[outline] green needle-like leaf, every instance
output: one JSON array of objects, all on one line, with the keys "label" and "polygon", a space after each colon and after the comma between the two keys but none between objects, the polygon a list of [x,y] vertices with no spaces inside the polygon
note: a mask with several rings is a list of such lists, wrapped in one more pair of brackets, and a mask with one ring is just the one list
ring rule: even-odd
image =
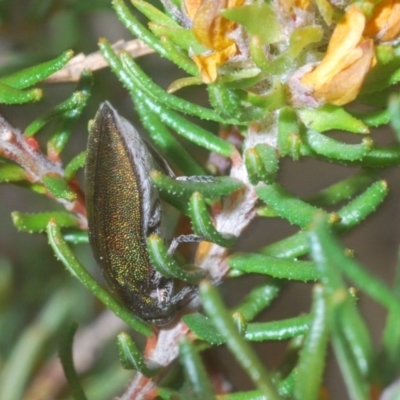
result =
[{"label": "green needle-like leaf", "polygon": [[293,259],[301,256],[305,254],[309,251],[309,244],[307,235],[305,231],[300,231],[291,236],[288,237],[269,245],[262,249],[261,252],[264,254],[277,257]]},{"label": "green needle-like leaf", "polygon": [[319,224],[316,228],[316,233],[323,248],[324,252],[331,262],[345,275],[352,281],[355,286],[359,286],[361,290],[367,293],[372,298],[388,309],[396,310],[397,308],[400,317],[400,295],[396,295],[377,278],[373,276],[363,268],[353,259],[346,256],[344,249],[340,246],[335,238],[328,230],[326,226]]},{"label": "green needle-like leaf", "polygon": [[17,229],[23,232],[33,233],[34,232],[42,232],[46,231],[47,226],[50,220],[56,221],[57,225],[64,228],[67,227],[78,227],[79,225],[78,221],[74,215],[70,213],[62,211],[55,211],[53,212],[47,212],[27,214],[27,213],[14,212],[11,214],[13,222]]},{"label": "green needle-like leaf", "polygon": [[159,23],[167,26],[173,28],[179,27],[181,26],[170,17],[166,14],[155,7],[153,5],[142,0],[132,0],[132,4],[151,21]]},{"label": "green needle-like leaf", "polygon": [[91,94],[91,92],[93,81],[92,73],[88,70],[84,70],[81,75],[76,88],[76,93],[78,97],[76,106],[70,110],[63,113],[57,119],[57,124],[50,139],[47,144],[47,151],[49,155],[59,155],[66,145],[70,136],[74,126],[81,116]]},{"label": "green needle-like leaf", "polygon": [[325,105],[317,109],[313,108],[305,108],[298,111],[298,114],[303,123],[310,129],[320,132],[331,130],[342,130],[360,134],[369,134],[369,129],[364,123],[347,112],[341,107],[330,105]]},{"label": "green needle-like leaf", "polygon": [[278,147],[280,152],[282,156],[290,155],[293,159],[297,159],[299,156],[300,132],[300,128],[297,115],[293,109],[289,107],[284,107],[279,111],[278,122]]},{"label": "green needle-like leaf", "polygon": [[245,336],[246,340],[260,342],[269,340],[273,341],[278,340],[284,340],[306,334],[310,329],[311,322],[312,320],[310,315],[304,315],[302,316],[290,318],[278,321],[251,323],[247,325]]},{"label": "green needle-like leaf", "polygon": [[233,255],[228,258],[228,263],[230,267],[244,271],[248,273],[266,274],[276,278],[292,280],[297,280],[305,282],[310,281],[315,281],[319,279],[320,275],[313,262],[292,260],[281,258],[273,257],[261,254],[246,254],[240,255],[242,254]]},{"label": "green needle-like leaf", "polygon": [[178,167],[180,171],[187,175],[205,175],[204,169],[199,165],[193,157],[177,139],[172,134],[168,129],[161,121],[156,114],[151,111],[144,102],[134,100],[135,107],[139,114],[143,125],[157,146],[157,148],[161,150],[163,156],[165,155],[166,159]]},{"label": "green needle-like leaf", "polygon": [[[386,386],[394,380],[397,375],[400,368],[400,360],[398,356],[400,349],[400,335],[397,333],[400,332],[400,321],[398,307],[391,307],[388,311],[388,313],[382,337],[382,349],[377,362],[377,367],[375,373],[382,386]],[[400,258],[399,255],[397,265],[393,288],[393,292],[396,297],[400,297]]]},{"label": "green needle-like leaf", "polygon": [[372,184],[376,174],[369,171],[361,171],[361,172],[347,178],[334,184],[323,190],[309,200],[310,203],[317,207],[325,207],[334,205],[342,201],[351,199],[356,194],[360,191],[366,189],[368,185]]},{"label": "green needle-like leaf", "polygon": [[181,365],[183,365],[186,376],[190,383],[196,399],[200,400],[207,399],[212,400],[216,398],[205,369],[202,363],[201,359],[194,346],[187,338],[182,338],[179,343]]},{"label": "green needle-like leaf", "polygon": [[152,330],[147,323],[144,322],[135,316],[113,297],[102,287],[98,284],[82,265],[78,261],[64,240],[58,226],[54,221],[50,221],[47,228],[49,243],[53,249],[57,257],[72,274],[104,304],[120,318],[135,330],[144,335],[149,336],[152,334]]},{"label": "green needle-like leaf", "polygon": [[251,347],[237,331],[231,317],[225,308],[215,288],[209,282],[202,282],[200,286],[200,291],[204,308],[215,326],[219,332],[226,341],[228,347],[232,352],[236,359],[248,374],[260,391],[271,400],[279,400],[280,397],[274,384],[268,372]]},{"label": "green needle-like leaf", "polygon": [[189,177],[185,179],[173,179],[157,171],[152,171],[151,178],[159,191],[162,198],[175,206],[182,211],[186,213],[190,198],[194,192],[201,192],[204,198],[209,201],[214,201],[222,196],[226,196],[241,188],[243,183],[233,178],[227,177]]},{"label": "green needle-like leaf", "polygon": [[[312,256],[321,274],[321,281],[324,286],[324,290],[329,311],[331,314],[331,323],[333,328],[339,336],[343,335],[346,342],[343,346],[348,348],[354,359],[360,374],[366,377],[370,371],[373,351],[372,342],[365,324],[356,308],[353,300],[348,292],[337,264],[333,258],[331,253],[327,250],[332,242],[331,237],[328,233],[328,226],[325,219],[322,215],[317,215],[314,222],[315,226],[309,233]],[[342,343],[342,339],[338,339],[338,343]]]},{"label": "green needle-like leaf", "polygon": [[209,101],[213,108],[222,116],[224,116],[230,119],[233,118],[240,118],[241,120],[245,118],[242,114],[246,113],[247,109],[243,109],[244,105],[240,96],[237,90],[227,88],[224,84],[214,83],[207,86],[207,89],[209,97]]},{"label": "green needle-like leaf", "polygon": [[45,186],[54,197],[64,199],[69,201],[73,201],[77,199],[77,194],[70,189],[66,181],[62,177],[50,175],[42,176],[42,181]]},{"label": "green needle-like leaf", "polygon": [[259,197],[281,217],[288,220],[292,224],[294,224],[304,228],[312,221],[313,217],[318,210],[317,208],[301,200],[297,197],[291,194],[283,188],[278,183],[274,183],[269,185],[262,185],[257,188],[256,191]]},{"label": "green needle-like leaf", "polygon": [[24,169],[19,166],[15,164],[7,163],[0,163],[0,183],[4,183],[15,182],[23,181],[26,179],[26,175]]},{"label": "green needle-like leaf", "polygon": [[[300,356],[298,364],[296,368],[295,383],[295,399],[303,399],[318,400],[320,396],[321,385],[324,371],[329,335],[329,322],[322,286],[316,285],[314,289],[314,299],[313,306],[309,323],[309,332],[306,334],[304,344],[300,352]],[[313,371],[312,375],[309,371]]]},{"label": "green needle-like leaf", "polygon": [[336,320],[332,325],[332,339],[334,351],[346,385],[350,400],[370,400],[370,388],[365,378],[361,372],[356,358],[350,344],[346,341],[345,336],[338,326],[340,326],[339,321]]},{"label": "green needle-like leaf", "polygon": [[241,314],[248,321],[252,320],[261,312],[273,302],[273,301],[278,295],[282,286],[282,282],[278,279],[268,279],[267,282],[260,285],[251,290],[241,302],[236,306],[235,305],[234,311]]},{"label": "green needle-like leaf", "polygon": [[63,237],[65,241],[74,244],[88,244],[89,242],[88,234],[87,232],[72,230],[65,230],[63,233]]},{"label": "green needle-like leaf", "polygon": [[144,375],[148,377],[154,376],[158,371],[158,369],[152,369],[148,368],[144,360],[143,356],[130,336],[124,332],[118,334],[117,343],[119,351],[119,355],[122,366],[126,369],[134,369],[138,371]]},{"label": "green needle-like leaf", "polygon": [[396,134],[398,142],[399,140],[400,142],[400,100],[399,95],[392,95],[389,100],[388,108],[391,124]]},{"label": "green needle-like leaf", "polygon": [[187,396],[186,396],[175,390],[170,389],[162,387],[157,388],[157,396],[162,400],[187,400]]},{"label": "green needle-like leaf", "polygon": [[367,114],[358,114],[357,117],[369,127],[378,127],[383,125],[387,125],[390,121],[390,114],[388,110],[384,109],[379,111],[374,112],[370,112]]},{"label": "green needle-like leaf", "polygon": [[254,184],[256,184],[260,181],[266,183],[274,183],[278,169],[278,160],[276,152],[273,148],[267,145],[261,144],[257,144],[254,148],[250,148],[246,150],[245,154],[245,158],[246,168],[250,177],[250,181]]},{"label": "green needle-like leaf", "polygon": [[218,331],[210,319],[202,314],[198,313],[194,313],[183,316],[183,320],[186,324],[196,336],[196,337],[209,343],[213,345],[219,345],[225,342],[224,338]]},{"label": "green needle-like leaf", "polygon": [[[233,145],[201,127],[189,121],[174,111],[163,107],[154,101],[148,98],[144,98],[144,100],[150,109],[154,112],[158,114],[162,122],[174,130],[180,135],[201,147],[226,157],[231,157],[235,150]],[[137,96],[141,95],[138,91]]]},{"label": "green needle-like leaf", "polygon": [[17,89],[24,89],[37,83],[43,80],[55,72],[63,68],[72,57],[74,52],[71,50],[67,50],[58,57],[50,61],[45,62],[19,71],[8,76],[0,78],[1,83]]},{"label": "green needle-like leaf", "polygon": [[38,89],[20,90],[12,87],[0,82],[0,103],[9,105],[16,104],[21,104],[29,102],[35,102],[41,99],[42,95],[42,90]]},{"label": "green needle-like leaf", "polygon": [[268,44],[276,42],[282,39],[282,30],[278,18],[271,5],[267,3],[255,3],[253,4],[245,5],[238,7],[229,7],[224,10],[222,14],[226,17],[243,25],[252,35],[257,35],[262,39],[262,44]]},{"label": "green needle-like leaf", "polygon": [[171,278],[176,278],[189,283],[196,283],[205,276],[205,272],[198,268],[185,269],[177,264],[177,262],[168,254],[163,241],[160,237],[153,234],[149,237],[147,241],[150,258],[155,269],[159,271],[163,276]]},{"label": "green needle-like leaf", "polygon": [[166,92],[152,81],[140,68],[128,53],[122,53],[120,56],[122,64],[123,64],[136,86],[154,101],[159,102],[172,109],[207,120],[212,120],[218,122],[229,123],[225,119],[220,117],[215,111],[194,104]]},{"label": "green needle-like leaf", "polygon": [[350,164],[355,165],[360,165],[364,167],[378,168],[380,169],[391,166],[399,165],[400,161],[400,145],[395,145],[390,147],[376,147],[369,152],[362,160],[355,160]]},{"label": "green needle-like leaf", "polygon": [[367,76],[363,86],[362,94],[374,93],[379,92],[386,88],[399,82],[400,76],[400,56],[397,51],[389,62],[384,62],[378,59],[378,63],[374,67]]},{"label": "green needle-like leaf", "polygon": [[72,350],[73,342],[74,335],[78,327],[77,323],[72,323],[67,327],[65,328],[60,341],[59,350],[60,359],[62,364],[65,376],[68,382],[68,385],[74,399],[77,400],[86,400],[87,398],[80,384],[78,376],[74,367]]},{"label": "green needle-like leaf", "polygon": [[224,156],[229,157],[234,153],[235,149],[232,144],[222,139],[201,127],[189,121],[174,111],[162,105],[156,100],[153,99],[140,89],[132,79],[132,75],[125,67],[108,42],[103,38],[99,43],[100,50],[112,69],[121,81],[133,94],[133,98],[137,101],[141,101],[145,102],[148,108],[159,117],[162,122],[174,130],[180,135],[200,146],[205,148],[211,152],[215,152]]},{"label": "green needle-like leaf", "polygon": [[388,193],[388,186],[386,181],[378,181],[373,184],[362,193],[340,209],[337,213],[340,218],[340,221],[338,225],[338,230],[348,230],[355,226],[356,226],[375,210],[385,199]]},{"label": "green needle-like leaf", "polygon": [[193,230],[197,236],[203,237],[209,241],[220,245],[225,247],[229,247],[233,245],[237,238],[234,235],[223,233],[218,232],[214,226],[210,216],[208,212],[207,207],[202,195],[198,192],[194,192],[190,199],[189,208],[189,212],[191,219]]},{"label": "green needle-like leaf", "polygon": [[66,166],[65,169],[65,177],[67,181],[68,181],[75,177],[76,174],[79,169],[84,167],[85,166],[86,156],[86,152],[84,151],[75,156]]},{"label": "green needle-like leaf", "polygon": [[141,24],[135,16],[131,13],[129,9],[126,5],[123,0],[113,0],[112,5],[118,17],[121,21],[126,27],[135,37],[139,37],[145,43],[152,48],[162,56],[167,58],[167,53],[161,44],[158,38]]},{"label": "green needle-like leaf", "polygon": [[161,37],[167,37],[170,41],[183,50],[189,51],[189,49],[193,49],[196,54],[201,52],[206,49],[198,43],[191,29],[184,28],[179,26],[177,27],[168,26],[160,23],[149,22],[149,28],[156,36]]},{"label": "green needle-like leaf", "polygon": [[313,151],[314,151],[318,154],[333,160],[353,161],[362,159],[372,150],[372,139],[366,138],[359,144],[348,144],[336,140],[312,130],[308,130],[306,133],[306,137],[307,143]]},{"label": "green needle-like leaf", "polygon": [[56,118],[77,108],[84,99],[83,93],[79,92],[74,92],[70,98],[61,103],[54,107],[49,111],[39,118],[34,121],[26,128],[24,132],[26,136],[31,136],[35,135],[38,131],[50,121]]}]

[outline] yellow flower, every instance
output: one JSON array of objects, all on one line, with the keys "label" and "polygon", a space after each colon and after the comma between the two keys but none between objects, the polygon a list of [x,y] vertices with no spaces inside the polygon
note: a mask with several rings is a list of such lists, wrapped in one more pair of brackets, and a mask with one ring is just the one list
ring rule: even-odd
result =
[{"label": "yellow flower", "polygon": [[330,40],[326,54],[320,64],[313,70],[303,76],[301,80],[304,85],[312,88],[314,97],[325,102],[336,105],[342,105],[350,102],[355,99],[359,92],[365,76],[374,64],[374,49],[372,39],[364,39],[362,35],[364,30],[366,20],[364,15],[356,5],[350,7],[344,16],[339,22],[334,31]]},{"label": "yellow flower", "polygon": [[304,10],[305,10],[309,7],[310,3],[310,0],[280,0],[280,3],[284,10],[288,13],[292,11],[293,9],[298,8]]},{"label": "yellow flower", "polygon": [[200,6],[201,6],[202,0],[184,0],[184,4],[185,10],[188,16],[192,21],[194,17]]},{"label": "yellow flower", "polygon": [[367,23],[365,34],[370,37],[374,37],[383,41],[388,41],[396,39],[400,34],[400,0],[384,0],[377,5],[372,16]]},{"label": "yellow flower", "polygon": [[221,51],[216,51],[209,54],[201,55],[196,55],[192,57],[196,64],[201,74],[202,81],[205,83],[211,83],[216,81],[217,77],[217,66],[224,64],[228,60],[234,55],[236,54],[237,50],[236,44],[233,44]]},{"label": "yellow flower", "polygon": [[298,8],[305,9],[303,10],[307,9],[310,3],[310,0],[294,0],[294,6]]},{"label": "yellow flower", "polygon": [[189,16],[193,16],[193,32],[199,43],[210,50],[210,53],[197,55],[192,57],[199,69],[203,82],[207,83],[214,82],[217,78],[217,67],[223,64],[238,52],[236,42],[226,35],[236,28],[236,23],[227,19],[219,13],[222,9],[241,5],[244,0],[203,0],[200,5],[197,0],[187,0],[185,4],[186,9]]}]

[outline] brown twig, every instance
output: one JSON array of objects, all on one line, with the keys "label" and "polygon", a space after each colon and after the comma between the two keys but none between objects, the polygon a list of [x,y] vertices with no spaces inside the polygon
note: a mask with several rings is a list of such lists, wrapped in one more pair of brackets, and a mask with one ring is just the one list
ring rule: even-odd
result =
[{"label": "brown twig", "polygon": [[[76,82],[79,80],[81,75],[84,70],[88,70],[93,71],[108,67],[108,63],[104,59],[100,52],[96,52],[88,55],[81,53],[74,57],[61,69],[43,81],[47,83]],[[112,45],[112,47],[116,52],[123,50],[127,52],[135,58],[152,53],[155,51],[138,39],[128,41],[120,40]]]},{"label": "brown twig", "polygon": [[[47,176],[58,177],[64,178],[64,171],[60,162],[55,160],[51,160],[42,153],[35,138],[24,136],[21,131],[11,126],[4,118],[0,116],[0,155],[7,159],[14,161],[24,169],[26,180],[31,183],[43,183],[43,178]],[[77,194],[77,198],[74,202],[61,198],[54,199],[61,204],[69,211],[75,213],[78,220],[79,226],[83,229],[87,229],[86,211],[83,198],[78,187],[71,187]],[[52,198],[55,198],[47,189],[45,194]]]}]

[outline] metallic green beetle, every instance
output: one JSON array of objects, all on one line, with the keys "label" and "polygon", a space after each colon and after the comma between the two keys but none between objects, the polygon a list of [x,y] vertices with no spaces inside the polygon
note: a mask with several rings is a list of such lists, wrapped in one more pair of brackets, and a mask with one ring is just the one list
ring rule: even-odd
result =
[{"label": "metallic green beetle", "polygon": [[159,168],[144,142],[131,124],[119,115],[109,103],[105,102],[100,107],[94,119],[90,124],[85,175],[86,183],[86,201],[88,217],[90,243],[95,257],[108,284],[130,310],[143,319],[160,326],[167,324],[173,319],[176,309],[189,301],[195,290],[193,286],[186,286],[176,294],[174,280],[164,277],[154,269],[148,253],[146,238],[155,232],[163,237],[163,211],[157,190],[149,179],[151,170]]}]

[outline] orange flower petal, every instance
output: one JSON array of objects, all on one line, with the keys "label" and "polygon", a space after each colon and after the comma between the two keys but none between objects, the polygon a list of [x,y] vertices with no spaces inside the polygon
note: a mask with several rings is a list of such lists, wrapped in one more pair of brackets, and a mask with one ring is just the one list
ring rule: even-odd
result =
[{"label": "orange flower petal", "polygon": [[193,20],[194,17],[200,7],[202,3],[202,0],[184,0],[184,4],[185,10],[190,19]]},{"label": "orange flower petal", "polygon": [[357,60],[362,56],[362,52],[356,47],[361,39],[365,24],[365,16],[357,6],[351,6],[336,27],[330,40],[326,54],[322,61],[314,70],[307,74],[301,79],[304,84],[314,87],[319,87],[336,75],[340,69],[346,68]]},{"label": "orange flower petal", "polygon": [[313,93],[316,98],[332,104],[342,105],[354,100],[358,93],[365,76],[372,67],[374,62],[374,49],[372,40],[364,40],[362,36],[365,25],[365,16],[356,5],[350,7],[342,19],[340,20],[333,33],[325,56],[319,65],[313,70],[302,77],[301,81],[304,85],[309,86],[313,89]]},{"label": "orange flower petal", "polygon": [[193,20],[193,32],[198,41],[206,47],[212,50],[221,51],[235,42],[226,35],[236,27],[236,23],[227,19],[220,14],[220,11],[225,8],[230,7],[237,6],[244,2],[242,0],[204,0],[198,10]]},{"label": "orange flower petal", "polygon": [[217,67],[223,64],[236,53],[237,50],[235,42],[233,44],[222,51],[216,52],[206,55],[196,55],[192,57],[196,64],[200,72],[203,83],[211,83],[216,81],[217,77]]},{"label": "orange flower petal", "polygon": [[215,53],[209,55],[197,55],[192,57],[198,68],[200,72],[201,78],[204,83],[210,83],[214,82],[217,78],[217,60],[215,60]]},{"label": "orange flower petal", "polygon": [[309,7],[310,3],[310,0],[280,0],[280,3],[286,13],[288,13],[292,12],[294,8],[297,8],[305,10]]},{"label": "orange flower petal", "polygon": [[193,19],[193,32],[199,43],[213,51],[211,54],[204,54],[196,55],[192,57],[199,69],[203,82],[207,83],[214,82],[217,78],[217,67],[223,64],[237,53],[237,46],[234,40],[227,36],[236,27],[236,23],[224,17],[220,13],[222,9],[241,5],[245,0],[203,0]]},{"label": "orange flower petal", "polygon": [[365,41],[357,47],[362,52],[362,56],[356,60],[353,64],[342,70],[338,74],[334,76],[327,82],[314,90],[314,96],[317,98],[322,99],[331,104],[338,105],[343,105],[352,101],[357,97],[364,79],[366,75],[370,70],[374,60],[374,53],[373,40],[371,39]]},{"label": "orange flower petal", "polygon": [[307,9],[310,3],[310,0],[295,0],[294,2],[295,6],[304,10]]},{"label": "orange flower petal", "polygon": [[368,22],[365,30],[365,34],[371,37],[375,37],[383,41],[389,41],[397,38],[400,34],[400,0],[385,0],[378,4],[374,11],[373,15]]}]

